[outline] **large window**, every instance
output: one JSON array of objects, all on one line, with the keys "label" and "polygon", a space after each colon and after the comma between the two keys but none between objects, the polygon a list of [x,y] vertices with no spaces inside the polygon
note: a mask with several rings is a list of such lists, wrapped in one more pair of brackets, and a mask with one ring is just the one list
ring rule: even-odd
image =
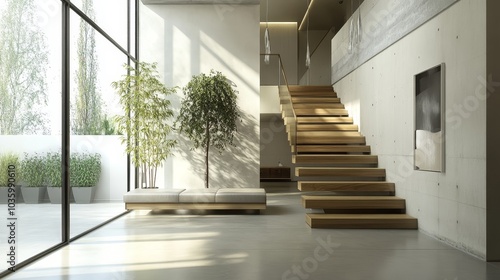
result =
[{"label": "large window", "polygon": [[[127,63],[127,56],[100,34],[88,23],[74,13],[71,13],[70,91],[71,107],[70,119],[71,129],[71,158],[76,163],[81,163],[85,166],[75,164],[75,168],[80,167],[84,169],[92,168],[91,164],[99,164],[99,178],[95,177],[95,187],[92,180],[82,182],[78,177],[72,182],[70,177],[71,190],[75,203],[71,204],[71,237],[79,234],[123,212],[124,207],[122,197],[127,185],[127,158],[117,131],[112,120],[115,116],[123,113],[118,102],[118,97],[111,86],[112,82],[121,79],[126,73],[123,65]],[[90,0],[81,9],[92,19],[97,11]],[[112,16],[111,20],[117,19]]]},{"label": "large window", "polygon": [[[135,12],[136,0],[5,0],[0,2],[0,208],[0,252],[4,257],[0,263],[0,278],[8,273],[14,264],[18,268],[61,246],[72,239],[125,212],[121,196],[127,191],[130,175],[127,169],[127,159],[112,118],[121,112],[116,93],[111,87],[111,82],[118,80],[126,73],[122,64],[133,63],[136,37],[135,24]],[[70,166],[64,165],[65,159],[70,159]],[[69,201],[62,195],[68,192]]]}]

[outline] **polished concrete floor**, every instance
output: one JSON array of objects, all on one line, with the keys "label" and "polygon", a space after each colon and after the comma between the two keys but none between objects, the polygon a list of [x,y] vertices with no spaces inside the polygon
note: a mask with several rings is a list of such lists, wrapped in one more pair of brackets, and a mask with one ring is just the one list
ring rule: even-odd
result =
[{"label": "polished concrete floor", "polygon": [[[21,262],[60,243],[62,239],[62,220],[61,215],[62,209],[60,204],[53,204],[47,202],[38,204],[30,204],[20,203],[15,206],[17,221],[16,219],[17,229],[16,236],[17,242],[17,263]],[[70,238],[74,237],[126,211],[123,202],[96,202],[89,204],[78,204],[72,203],[70,206]],[[8,230],[7,226],[0,226],[0,252],[7,252],[8,244],[7,242]],[[0,220],[7,225],[8,223],[7,217],[8,213],[6,204],[0,204]],[[6,262],[0,261],[0,272],[6,270],[9,266]]]},{"label": "polished concrete floor", "polygon": [[196,279],[212,280],[233,279],[237,280],[276,279],[368,279],[372,280],[409,279],[463,280],[500,279],[500,265],[496,263],[487,263],[448,246],[418,231],[412,230],[342,230],[310,229],[304,222],[304,209],[300,206],[300,193],[268,193],[268,209],[257,215],[250,213],[232,212],[162,212],[136,211],[124,216],[38,261],[10,275],[6,279],[177,279],[187,280]]}]

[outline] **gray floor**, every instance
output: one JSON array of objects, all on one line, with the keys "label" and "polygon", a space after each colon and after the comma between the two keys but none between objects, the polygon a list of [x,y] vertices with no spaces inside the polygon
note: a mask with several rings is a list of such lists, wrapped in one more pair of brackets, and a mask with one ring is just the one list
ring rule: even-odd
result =
[{"label": "gray floor", "polygon": [[418,279],[454,280],[459,279],[500,279],[500,265],[479,260],[414,230],[330,230],[310,229],[304,222],[304,209],[300,206],[300,193],[268,193],[268,208],[259,215],[236,213],[200,213],[184,212],[180,213],[164,212],[135,211],[82,238],[66,247],[11,275],[7,279],[200,279],[208,280],[235,279],[272,279]]}]

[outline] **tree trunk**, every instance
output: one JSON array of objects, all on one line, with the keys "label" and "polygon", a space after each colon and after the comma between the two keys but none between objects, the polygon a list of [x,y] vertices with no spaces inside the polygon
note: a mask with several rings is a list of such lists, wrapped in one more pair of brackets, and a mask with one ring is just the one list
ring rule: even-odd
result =
[{"label": "tree trunk", "polygon": [[205,168],[206,166],[205,183],[205,188],[209,188],[209,154],[210,136],[209,126],[209,122],[207,119],[206,127],[206,131],[207,139],[205,151]]}]

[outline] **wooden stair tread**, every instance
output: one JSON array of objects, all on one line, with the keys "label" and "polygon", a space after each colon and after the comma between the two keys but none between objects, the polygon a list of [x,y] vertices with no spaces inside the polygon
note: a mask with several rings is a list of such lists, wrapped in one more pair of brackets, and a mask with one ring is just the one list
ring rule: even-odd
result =
[{"label": "wooden stair tread", "polygon": [[415,219],[415,218],[407,214],[326,214],[308,213],[307,215],[316,219],[320,219],[322,220],[334,218],[337,219],[366,219],[370,220],[381,219]]},{"label": "wooden stair tread", "polygon": [[298,181],[297,186],[300,191],[324,191],[347,192],[389,192],[394,193],[395,189],[395,184],[390,182],[372,181]]},{"label": "wooden stair tread", "polygon": [[320,103],[325,104],[329,103],[336,104],[341,104],[341,99],[337,97],[314,97],[294,96],[296,97],[291,97],[292,103],[295,104],[299,104],[316,103]]},{"label": "wooden stair tread", "polygon": [[330,85],[289,85],[288,87],[289,91],[328,91],[333,91],[333,87]]},{"label": "wooden stair tread", "polygon": [[297,134],[298,137],[349,137],[355,137],[362,136],[360,132],[354,131],[299,131]]},{"label": "wooden stair tread", "polygon": [[329,91],[319,90],[317,91],[291,91],[289,92],[291,97],[316,97],[320,98],[325,97],[332,97],[336,98],[337,96],[337,94],[333,91]]},{"label": "wooden stair tread", "polygon": [[[295,103],[294,101],[293,106],[293,108],[296,109],[320,109],[318,108],[325,109],[345,109],[345,106],[341,103],[326,103],[322,102],[314,103]],[[321,101],[323,100],[319,100],[317,101]]]},{"label": "wooden stair tread", "polygon": [[328,195],[318,196],[302,195],[302,203],[304,208],[325,209],[396,209],[405,210],[405,200],[401,198],[393,196],[336,196]]},{"label": "wooden stair tread", "polygon": [[319,201],[404,201],[404,199],[396,196],[345,196],[325,195],[302,195],[302,199],[304,200]]},{"label": "wooden stair tread", "polygon": [[298,145],[296,146],[292,146],[292,152],[296,152],[294,151],[297,150],[297,154],[316,153],[370,153],[371,150],[370,146],[362,145]]},{"label": "wooden stair tread", "polygon": [[358,131],[359,129],[358,125],[350,124],[338,124],[325,123],[321,124],[300,124],[297,126],[297,130],[300,131]]},{"label": "wooden stair tread", "polygon": [[348,229],[346,228],[355,229],[418,229],[418,224],[417,219],[406,214],[314,214],[308,213],[306,216],[306,222],[312,228],[329,228]]},{"label": "wooden stair tread", "polygon": [[318,154],[314,155],[292,155],[292,163],[301,164],[305,163],[312,164],[316,163],[321,164],[355,164],[374,165],[378,165],[378,156],[372,155],[341,155]]},{"label": "wooden stair tread", "polygon": [[328,108],[299,108],[294,110],[297,117],[304,116],[348,116],[348,112],[346,109]]},{"label": "wooden stair tread", "polygon": [[299,145],[310,144],[358,144],[362,145],[366,144],[366,138],[363,136],[325,136],[303,135],[298,135],[295,142]]},{"label": "wooden stair tread", "polygon": [[324,116],[322,117],[297,117],[297,123],[300,124],[305,123],[309,124],[314,123],[321,123],[342,124],[353,124],[353,120],[352,117],[332,117]]},{"label": "wooden stair tread", "polygon": [[301,176],[317,176],[340,177],[362,177],[385,178],[386,173],[384,168],[373,168],[351,167],[295,167],[295,175],[300,177]]}]

